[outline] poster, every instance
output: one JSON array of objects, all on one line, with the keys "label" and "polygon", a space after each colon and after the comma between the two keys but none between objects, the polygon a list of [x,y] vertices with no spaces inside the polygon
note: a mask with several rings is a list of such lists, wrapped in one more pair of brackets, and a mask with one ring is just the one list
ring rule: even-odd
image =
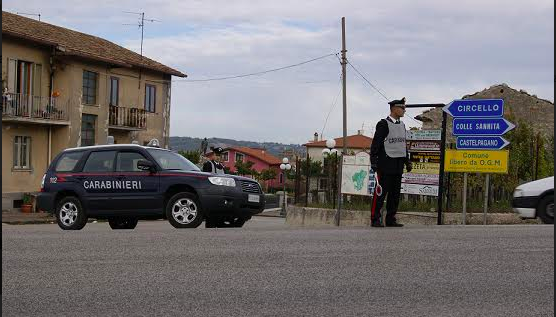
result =
[{"label": "poster", "polygon": [[343,156],[341,191],[343,195],[346,194],[368,196],[370,184],[370,182],[372,187],[372,180],[370,173],[370,157],[368,153],[361,152],[354,156]]}]

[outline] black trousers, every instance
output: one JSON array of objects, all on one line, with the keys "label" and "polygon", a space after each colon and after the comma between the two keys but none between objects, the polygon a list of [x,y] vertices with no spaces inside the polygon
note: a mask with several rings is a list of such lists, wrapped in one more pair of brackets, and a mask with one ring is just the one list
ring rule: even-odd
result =
[{"label": "black trousers", "polygon": [[382,188],[382,195],[380,196],[376,195],[376,190],[375,192],[372,211],[372,215],[371,217],[373,222],[378,222],[381,218],[381,209],[382,207],[387,196],[387,203],[386,207],[387,211],[386,218],[386,223],[390,224],[396,221],[395,217],[398,209],[401,187],[402,174],[385,174],[378,172],[379,183]]}]

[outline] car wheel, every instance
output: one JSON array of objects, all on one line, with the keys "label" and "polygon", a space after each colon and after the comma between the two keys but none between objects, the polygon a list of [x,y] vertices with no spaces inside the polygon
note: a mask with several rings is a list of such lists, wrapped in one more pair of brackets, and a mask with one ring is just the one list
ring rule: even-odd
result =
[{"label": "car wheel", "polygon": [[173,196],[169,201],[166,207],[166,216],[171,225],[177,228],[196,228],[203,222],[203,212],[196,196],[191,193],[183,192],[185,193],[179,193]]},{"label": "car wheel", "polygon": [[77,197],[71,196],[67,196],[60,200],[57,206],[56,211],[56,216],[57,222],[60,228],[64,230],[80,230],[86,225],[88,217],[87,216],[85,210],[84,210],[80,201]]},{"label": "car wheel", "polygon": [[133,229],[137,226],[138,222],[138,219],[132,218],[113,218],[108,221],[111,228],[115,230],[120,229]]},{"label": "car wheel", "polygon": [[541,220],[546,224],[554,224],[554,197],[553,195],[550,195],[546,196],[541,200],[537,209],[537,213]]}]

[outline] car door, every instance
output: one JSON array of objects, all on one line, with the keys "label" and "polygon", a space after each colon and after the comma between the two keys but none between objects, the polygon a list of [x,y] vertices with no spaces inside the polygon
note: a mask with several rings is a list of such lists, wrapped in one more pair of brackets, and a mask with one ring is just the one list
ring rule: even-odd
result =
[{"label": "car door", "polygon": [[141,160],[148,160],[144,155],[137,151],[131,150],[122,150],[117,153],[115,174],[117,180],[114,186],[118,194],[114,201],[119,210],[125,211],[129,213],[146,214],[161,212],[160,203],[161,200],[158,194],[159,184],[159,177],[158,173],[151,171],[143,171],[137,167],[137,163]]},{"label": "car door", "polygon": [[109,151],[105,150],[98,150],[90,153],[82,168],[82,172],[77,175],[76,179],[81,185],[85,192],[84,199],[88,212],[92,215],[116,210],[117,206],[113,205],[113,199],[116,194],[112,189],[112,185],[116,179],[114,172],[114,165],[115,157],[117,152],[113,150]]}]

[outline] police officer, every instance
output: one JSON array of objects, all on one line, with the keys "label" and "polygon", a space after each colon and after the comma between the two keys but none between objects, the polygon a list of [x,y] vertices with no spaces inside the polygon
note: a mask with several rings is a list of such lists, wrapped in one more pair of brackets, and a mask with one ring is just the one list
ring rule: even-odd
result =
[{"label": "police officer", "polygon": [[224,150],[220,147],[211,147],[211,151],[207,155],[208,161],[204,163],[202,171],[205,172],[222,175],[226,173],[224,171],[224,167],[220,162],[220,156]]},{"label": "police officer", "polygon": [[396,218],[400,195],[402,175],[405,165],[408,172],[412,169],[406,145],[406,129],[404,123],[399,120],[405,113],[405,97],[400,100],[394,100],[389,102],[390,108],[390,115],[386,118],[379,121],[377,125],[371,147],[371,167],[377,174],[378,181],[382,189],[382,194],[379,196],[375,190],[371,221],[371,226],[376,227],[383,227],[381,220],[381,209],[387,195],[387,213],[385,223],[387,227],[402,227],[402,224],[397,223]]}]

